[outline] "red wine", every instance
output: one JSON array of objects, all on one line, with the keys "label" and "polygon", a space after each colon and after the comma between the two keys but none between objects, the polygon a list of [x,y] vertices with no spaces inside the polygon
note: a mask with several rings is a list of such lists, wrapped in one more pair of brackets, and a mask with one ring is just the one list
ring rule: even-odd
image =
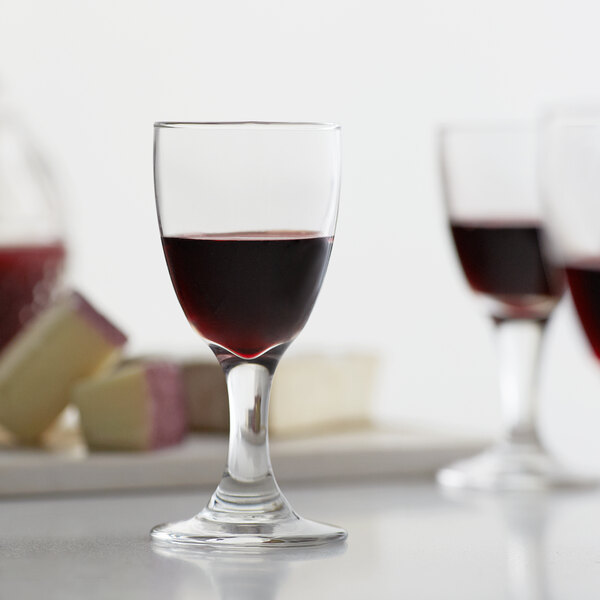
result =
[{"label": "red wine", "polygon": [[566,266],[567,277],[573,300],[581,323],[594,352],[600,359],[600,258],[583,260]]},{"label": "red wine", "polygon": [[64,246],[59,242],[41,245],[20,245],[0,247],[0,349],[4,347],[36,312],[48,303],[53,288],[57,281],[65,256]]},{"label": "red wine", "polygon": [[289,341],[298,334],[308,319],[324,277],[332,247],[332,239],[309,232],[281,231],[277,232],[259,232],[163,237],[163,246],[172,281],[181,305],[188,319],[204,338],[243,358],[254,358],[275,346]]},{"label": "red wine", "polygon": [[542,231],[539,224],[527,222],[451,222],[452,234],[463,270],[472,289],[495,300],[494,316],[501,318],[545,318],[561,296],[564,286],[564,278],[561,270],[550,265],[544,254],[542,244]]}]

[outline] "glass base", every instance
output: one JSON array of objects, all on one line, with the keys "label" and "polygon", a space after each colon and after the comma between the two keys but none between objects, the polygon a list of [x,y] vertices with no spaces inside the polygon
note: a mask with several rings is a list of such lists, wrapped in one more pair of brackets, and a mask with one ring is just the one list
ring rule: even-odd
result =
[{"label": "glass base", "polygon": [[497,491],[541,491],[559,488],[586,487],[596,485],[597,481],[570,473],[562,467],[538,445],[514,445],[502,443],[475,457],[454,463],[438,472],[437,482],[444,487],[458,489],[471,489]]},{"label": "glass base", "polygon": [[151,532],[151,538],[157,544],[172,544],[190,547],[212,547],[225,549],[288,548],[317,546],[345,540],[348,533],[341,528],[301,518],[292,511],[285,518],[273,519],[256,519],[256,515],[236,515],[237,521],[224,520],[208,508],[189,520],[156,526]]}]

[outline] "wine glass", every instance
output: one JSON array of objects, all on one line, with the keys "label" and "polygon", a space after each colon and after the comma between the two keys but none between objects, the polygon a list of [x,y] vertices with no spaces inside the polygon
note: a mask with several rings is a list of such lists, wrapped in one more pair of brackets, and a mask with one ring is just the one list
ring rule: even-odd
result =
[{"label": "wine glass", "polygon": [[521,124],[451,127],[442,129],[439,138],[443,188],[453,240],[466,279],[494,323],[498,347],[504,432],[502,440],[490,449],[475,457],[449,466],[439,472],[438,481],[444,486],[502,490],[542,489],[575,483],[576,479],[567,474],[546,451],[537,432],[537,372],[540,345],[546,324],[564,289],[564,273],[551,259],[543,231],[542,208],[537,181],[537,139],[535,127]]},{"label": "wine glass", "polygon": [[333,124],[244,122],[200,123],[155,123],[155,192],[163,247],[172,282],[187,319],[213,350],[225,373],[229,394],[230,432],[227,464],[224,475],[206,507],[191,520],[155,527],[151,534],[154,541],[241,548],[316,545],[345,539],[347,533],[343,529],[303,519],[294,512],[275,481],[269,457],[267,424],[270,384],[279,359],[307,322],[324,278],[330,256],[338,209],[340,173],[340,128]]},{"label": "wine glass", "polygon": [[557,251],[557,260],[564,266],[572,298],[581,324],[594,354],[600,360],[600,109],[588,107],[584,108],[560,109],[547,113],[541,121],[540,132],[540,164],[542,196],[546,207],[549,234]]}]

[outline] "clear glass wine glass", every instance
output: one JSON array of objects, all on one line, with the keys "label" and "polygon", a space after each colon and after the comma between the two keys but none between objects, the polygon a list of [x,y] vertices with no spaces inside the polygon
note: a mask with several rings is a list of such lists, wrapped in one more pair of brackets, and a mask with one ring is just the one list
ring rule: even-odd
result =
[{"label": "clear glass wine glass", "polygon": [[580,321],[595,356],[600,359],[600,122],[600,107],[572,107],[547,112],[540,124],[540,179],[549,235],[556,250],[556,259],[565,269],[572,298]]},{"label": "clear glass wine glass", "polygon": [[262,122],[184,123],[163,122],[155,124],[155,191],[163,248],[175,291],[188,320],[212,348],[224,371],[228,386],[230,417],[229,451],[224,475],[206,507],[191,520],[155,527],[151,534],[154,541],[242,548],[317,545],[346,538],[344,529],[303,519],[294,512],[275,481],[269,457],[267,424],[270,383],[280,358],[307,321],[324,278],[332,246],[338,208],[340,177],[340,127],[318,123],[266,123]]},{"label": "clear glass wine glass", "polygon": [[543,211],[537,181],[537,138],[535,125],[505,124],[482,126],[447,127],[440,131],[439,142],[443,188],[452,233],[459,260],[468,282],[494,323],[498,347],[504,434],[501,441],[480,455],[449,466],[439,472],[438,481],[444,486],[500,490],[542,489],[581,482],[564,471],[546,451],[537,432],[537,386],[539,350],[546,324],[564,289],[564,274],[552,259],[543,231]]}]

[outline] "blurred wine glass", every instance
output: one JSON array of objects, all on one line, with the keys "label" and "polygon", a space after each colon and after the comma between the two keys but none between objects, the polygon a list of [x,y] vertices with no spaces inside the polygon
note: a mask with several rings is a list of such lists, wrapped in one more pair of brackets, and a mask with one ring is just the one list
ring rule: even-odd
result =
[{"label": "blurred wine glass", "polygon": [[544,235],[543,212],[537,181],[537,137],[534,125],[506,124],[501,125],[450,127],[442,130],[440,136],[441,165],[445,199],[451,230],[459,260],[469,285],[493,321],[498,345],[501,395],[504,421],[504,433],[501,442],[479,456],[446,467],[438,475],[439,482],[444,486],[500,490],[534,490],[583,482],[564,471],[546,451],[537,431],[537,387],[539,351],[546,324],[564,289],[564,273],[552,258]]},{"label": "blurred wine glass", "polygon": [[557,252],[555,261],[564,266],[572,298],[580,321],[592,351],[600,360],[600,119],[600,108],[591,107],[577,108],[572,107],[548,112],[541,121],[540,134],[540,178],[542,194],[546,209],[549,235]]}]

